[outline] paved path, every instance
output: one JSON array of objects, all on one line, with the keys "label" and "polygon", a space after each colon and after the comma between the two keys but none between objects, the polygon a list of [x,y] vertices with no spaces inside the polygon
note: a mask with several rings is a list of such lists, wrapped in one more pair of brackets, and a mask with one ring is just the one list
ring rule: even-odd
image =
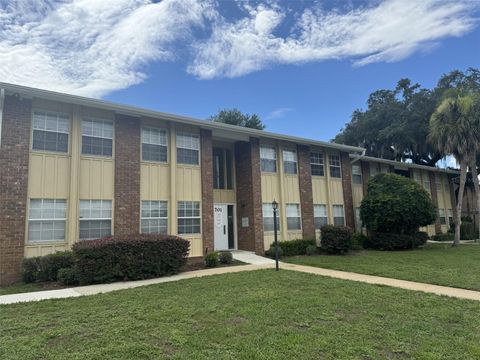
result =
[{"label": "paved path", "polygon": [[[171,282],[186,279],[222,274],[256,270],[274,268],[275,264],[273,260],[264,258],[248,252],[235,251],[233,255],[235,259],[246,262],[251,262],[251,264],[186,272],[168,277],[145,280],[93,285],[64,289],[6,295],[0,296],[0,304],[10,304],[14,303],[36,301],[50,299],[66,298],[97,294],[155,284]],[[475,291],[395,279],[328,269],[293,264],[285,263],[281,263],[280,268],[283,270],[290,270],[330,277],[340,279],[393,287],[409,290],[417,291],[456,298],[480,301],[480,292]]]}]

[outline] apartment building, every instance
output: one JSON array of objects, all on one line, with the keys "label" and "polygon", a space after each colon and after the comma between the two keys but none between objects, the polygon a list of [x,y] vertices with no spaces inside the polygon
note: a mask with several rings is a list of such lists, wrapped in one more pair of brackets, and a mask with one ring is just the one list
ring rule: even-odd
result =
[{"label": "apartment building", "polygon": [[279,203],[279,239],[284,240],[306,237],[319,239],[319,228],[325,224],[345,225],[360,230],[359,207],[366,190],[367,178],[379,172],[393,172],[411,177],[429,191],[439,210],[438,221],[427,229],[430,234],[445,231],[453,216],[454,194],[451,179],[457,172],[366,157],[362,148],[296,137],[205,121],[82,97],[8,84],[0,82],[0,285],[19,280],[22,259],[68,249],[77,241],[86,241],[111,234],[148,233],[152,232],[178,235],[190,241],[190,258],[200,258],[212,250],[243,249],[262,254],[273,242],[273,199]]}]

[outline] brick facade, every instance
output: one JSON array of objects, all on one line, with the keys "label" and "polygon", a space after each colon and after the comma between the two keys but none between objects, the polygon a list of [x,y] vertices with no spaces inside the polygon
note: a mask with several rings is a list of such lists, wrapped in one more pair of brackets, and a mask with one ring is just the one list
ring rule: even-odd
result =
[{"label": "brick facade", "polygon": [[[261,186],[260,160],[259,139],[255,138],[250,138],[250,142],[245,142],[241,141],[235,143],[236,175],[237,207],[238,241],[238,249],[252,251],[258,254],[264,254],[263,224]],[[248,218],[248,226],[242,226],[242,218]]]},{"label": "brick facade", "polygon": [[[431,195],[432,203],[434,204],[436,211],[435,230],[436,235],[441,233],[441,226],[439,217],[438,202],[438,197],[436,184],[435,173],[433,172],[429,172],[429,176]],[[449,216],[446,213],[445,216]]]},{"label": "brick facade", "polygon": [[25,229],[27,216],[26,211],[28,187],[28,172],[30,137],[32,102],[28,99],[24,99],[11,95],[7,95],[4,100],[2,137],[0,151],[0,276],[0,285],[6,285],[21,279],[21,265],[24,257]]},{"label": "brick facade", "polygon": [[362,178],[363,192],[363,196],[366,196],[368,188],[368,181],[370,177],[370,163],[365,161],[361,161]]},{"label": "brick facade", "polygon": [[202,230],[203,246],[205,253],[214,251],[214,235],[213,202],[214,204],[213,195],[213,158],[212,135],[212,130],[201,129],[201,180],[202,202]]},{"label": "brick facade", "polygon": [[310,150],[309,146],[299,145],[297,147],[298,159],[299,179],[302,224],[303,238],[310,238],[314,239],[316,235],[315,232],[314,211],[313,204],[313,196],[312,181],[310,161]]},{"label": "brick facade", "polygon": [[342,183],[344,203],[344,208],[345,222],[346,226],[352,228],[350,229],[355,229],[355,221],[353,205],[352,179],[352,173],[350,160],[349,153],[345,152],[341,152],[340,155],[341,159],[342,179]]},{"label": "brick facade", "polygon": [[115,123],[115,178],[114,182],[115,186],[114,191],[114,234],[128,234],[139,233],[140,229],[140,148],[141,144],[140,133],[140,122],[138,118],[122,115],[117,115]]}]

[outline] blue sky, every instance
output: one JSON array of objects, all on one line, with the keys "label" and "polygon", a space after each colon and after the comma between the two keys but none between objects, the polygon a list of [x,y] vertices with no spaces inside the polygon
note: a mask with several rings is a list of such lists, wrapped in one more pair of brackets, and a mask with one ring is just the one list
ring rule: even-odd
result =
[{"label": "blue sky", "polygon": [[441,75],[454,69],[464,70],[469,67],[480,67],[480,29],[478,25],[480,1],[395,0],[377,1],[227,1],[167,0],[153,3],[141,0],[35,1],[0,1],[0,81],[10,82],[88,96],[100,97],[117,102],[204,119],[223,108],[237,108],[244,112],[259,114],[270,131],[325,140],[331,139],[348,120],[354,109],[363,107],[370,92],[382,88],[392,88],[400,78],[407,77],[427,87],[433,87]]}]

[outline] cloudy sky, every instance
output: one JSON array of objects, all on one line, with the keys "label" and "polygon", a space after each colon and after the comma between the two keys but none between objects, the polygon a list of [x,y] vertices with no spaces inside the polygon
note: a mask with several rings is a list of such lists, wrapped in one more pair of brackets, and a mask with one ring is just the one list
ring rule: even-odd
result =
[{"label": "cloudy sky", "polygon": [[0,81],[19,84],[105,99],[168,112],[205,118],[224,108],[236,107],[245,112],[259,114],[266,123],[268,130],[325,140],[332,138],[348,119],[353,110],[364,106],[369,93],[380,88],[392,88],[400,78],[407,77],[428,87],[433,86],[441,74],[456,69],[465,70],[468,66],[480,67],[480,0],[328,0],[274,0],[252,1],[218,0],[168,0],[158,1],[136,0],[17,0],[0,0]]}]

